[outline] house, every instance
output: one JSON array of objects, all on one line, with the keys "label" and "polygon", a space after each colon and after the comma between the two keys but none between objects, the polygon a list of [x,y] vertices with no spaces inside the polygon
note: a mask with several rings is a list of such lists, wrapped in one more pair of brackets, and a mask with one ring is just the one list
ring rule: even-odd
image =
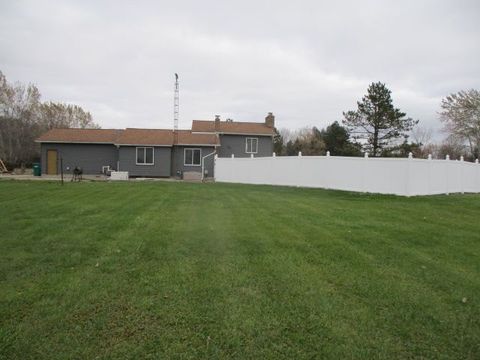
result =
[{"label": "house", "polygon": [[41,145],[41,162],[42,174],[56,175],[60,173],[62,164],[64,173],[71,173],[76,166],[82,168],[84,174],[95,175],[104,173],[107,169],[121,171],[128,171],[130,177],[169,177],[195,173],[201,178],[202,168],[205,176],[210,177],[214,175],[214,155],[221,157],[273,156],[274,115],[270,112],[263,123],[230,121],[221,121],[219,115],[213,120],[193,120],[191,130],[143,129],[132,128],[120,129],[52,129],[35,140]]},{"label": "house", "polygon": [[216,134],[219,136],[220,146],[217,152],[219,157],[231,157],[232,153],[236,157],[249,157],[253,154],[259,157],[273,156],[273,139],[275,123],[275,118],[272,113],[268,113],[264,123],[241,122],[237,122],[229,120],[225,121],[220,121],[220,117],[216,116],[214,121],[194,120],[192,123],[192,132],[196,134]]}]

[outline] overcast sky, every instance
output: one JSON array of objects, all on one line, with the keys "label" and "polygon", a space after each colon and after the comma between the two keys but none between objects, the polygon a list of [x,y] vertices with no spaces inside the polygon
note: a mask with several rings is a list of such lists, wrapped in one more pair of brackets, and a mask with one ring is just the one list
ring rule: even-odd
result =
[{"label": "overcast sky", "polygon": [[438,112],[441,98],[450,93],[469,88],[480,88],[480,1],[318,1],[111,1],[0,1],[0,69],[10,81],[33,82],[40,88],[42,99],[78,104],[92,113],[95,121],[105,128],[141,127],[170,128],[173,123],[173,84],[175,71],[180,75],[180,128],[189,128],[193,119],[212,119],[215,114],[241,121],[263,121],[268,111],[275,112],[277,127],[297,128],[309,125],[322,127],[342,118],[342,111],[353,110],[372,81],[383,81],[392,91],[394,104],[427,127],[439,128]]}]

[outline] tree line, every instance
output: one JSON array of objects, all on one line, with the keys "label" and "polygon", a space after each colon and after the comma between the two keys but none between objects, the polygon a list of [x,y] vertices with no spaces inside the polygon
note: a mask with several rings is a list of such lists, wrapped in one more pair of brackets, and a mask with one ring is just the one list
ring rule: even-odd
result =
[{"label": "tree line", "polygon": [[286,129],[276,130],[274,138],[274,150],[277,155],[297,156],[300,151],[303,155],[325,155],[328,150],[330,155],[345,156],[362,156],[367,152],[369,156],[394,157],[406,157],[410,152],[416,157],[424,158],[430,155],[435,158],[444,158],[448,155],[453,159],[458,159],[462,156],[467,160],[473,160],[478,158],[480,154],[480,92],[474,89],[449,95],[441,101],[439,115],[444,126],[443,130],[446,135],[445,139],[440,142],[433,141],[433,130],[418,126],[420,120],[414,120],[393,105],[391,91],[381,82],[371,83],[367,90],[367,94],[357,103],[357,109],[344,112],[341,125],[337,120],[322,130],[315,127],[309,127],[294,131]]},{"label": "tree line", "polygon": [[42,102],[39,89],[34,84],[9,83],[4,75],[0,70],[0,158],[6,163],[9,168],[23,165],[27,166],[39,159],[40,153],[39,145],[35,141],[41,134],[52,128],[100,128],[92,119],[91,114],[77,105],[68,104],[57,102]]},{"label": "tree line", "polygon": [[362,156],[362,148],[360,144],[352,141],[346,128],[342,126],[336,121],[322,130],[315,127],[308,127],[293,131],[286,129],[276,129],[274,139],[274,151],[276,155],[285,156],[292,156],[296,155],[300,152],[304,155],[325,155],[328,150],[332,156]]}]

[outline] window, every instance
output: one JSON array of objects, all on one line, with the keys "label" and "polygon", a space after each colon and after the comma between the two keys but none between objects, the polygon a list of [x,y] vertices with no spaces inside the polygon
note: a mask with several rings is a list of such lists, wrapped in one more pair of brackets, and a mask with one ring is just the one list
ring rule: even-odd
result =
[{"label": "window", "polygon": [[153,165],[154,163],[154,148],[152,147],[137,147],[136,150],[137,157],[136,164],[139,165]]},{"label": "window", "polygon": [[258,138],[246,138],[246,153],[252,153],[256,154],[258,151]]},{"label": "window", "polygon": [[184,149],[184,165],[187,166],[200,166],[201,164],[201,149]]}]

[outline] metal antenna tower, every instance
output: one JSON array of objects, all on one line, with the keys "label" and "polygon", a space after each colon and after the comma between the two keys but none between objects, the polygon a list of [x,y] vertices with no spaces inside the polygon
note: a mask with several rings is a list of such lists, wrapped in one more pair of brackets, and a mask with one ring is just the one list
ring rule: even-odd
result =
[{"label": "metal antenna tower", "polygon": [[175,73],[175,78],[174,97],[174,131],[177,131],[178,129],[179,115],[179,88],[178,75],[179,74]]}]

